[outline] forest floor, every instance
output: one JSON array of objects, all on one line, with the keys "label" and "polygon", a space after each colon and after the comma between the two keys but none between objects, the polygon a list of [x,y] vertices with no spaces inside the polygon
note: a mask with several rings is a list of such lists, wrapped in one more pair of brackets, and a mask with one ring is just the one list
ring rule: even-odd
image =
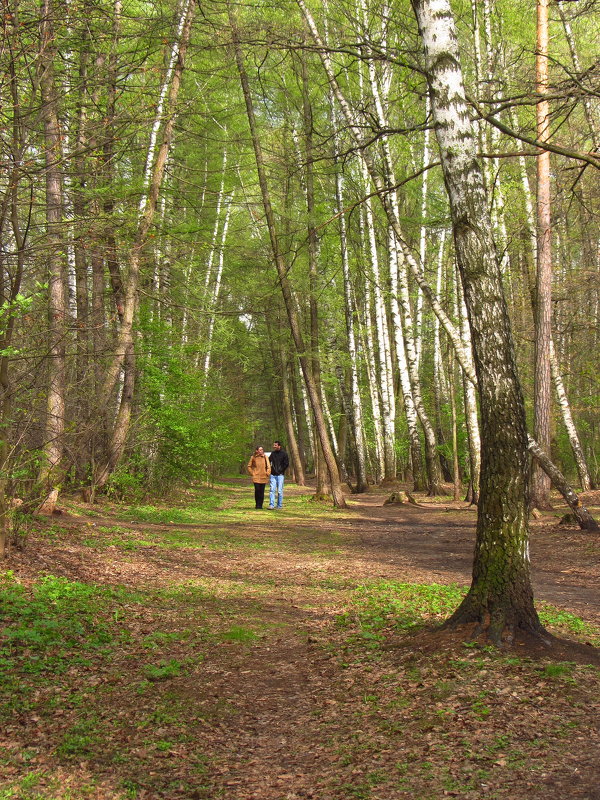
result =
[{"label": "forest floor", "polygon": [[[500,651],[435,627],[456,607],[470,580],[476,513],[461,503],[418,496],[419,505],[385,505],[382,491],[348,498],[348,510],[336,510],[310,501],[310,490],[287,484],[284,510],[253,510],[252,490],[244,479],[232,479],[214,488],[184,491],[169,505],[86,504],[65,499],[60,516],[31,522],[25,549],[13,551],[0,582],[0,800],[119,800],[134,799],[318,800],[437,800],[445,797],[550,800],[600,798],[600,590],[600,536],[559,524],[562,506],[531,523],[531,556],[536,603],[544,624],[554,635],[580,644],[531,649],[522,644]],[[586,498],[598,517],[600,495]]]}]

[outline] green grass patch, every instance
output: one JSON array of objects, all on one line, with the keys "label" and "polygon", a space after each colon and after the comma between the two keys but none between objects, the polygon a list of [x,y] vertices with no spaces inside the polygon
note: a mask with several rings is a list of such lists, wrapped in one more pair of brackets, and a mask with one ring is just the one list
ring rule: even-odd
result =
[{"label": "green grass patch", "polygon": [[90,717],[77,721],[63,736],[62,741],[57,748],[57,752],[62,758],[72,759],[85,757],[91,754],[100,741],[100,737],[98,733],[98,719],[96,715],[91,715]]},{"label": "green grass patch", "polygon": [[595,646],[600,646],[600,629],[596,626],[589,624],[579,617],[572,613],[558,608],[547,603],[540,603],[538,607],[538,612],[541,622],[555,633],[587,641]]},{"label": "green grass patch", "polygon": [[148,664],[144,666],[143,671],[146,679],[150,681],[163,681],[180,675],[183,665],[180,661],[172,658],[172,659],[161,661],[158,665]]},{"label": "green grass patch", "polygon": [[[455,584],[446,585],[430,584],[413,584],[391,581],[385,581],[359,586],[353,594],[350,609],[336,618],[340,627],[355,628],[357,637],[375,645],[382,640],[384,631],[407,631],[424,625],[440,623],[457,608],[467,591],[466,587]],[[600,645],[600,630],[573,614],[546,603],[540,603],[538,609],[542,623],[554,633],[587,641],[595,645]]]},{"label": "green grass patch", "polygon": [[359,586],[354,593],[350,609],[336,619],[339,626],[346,627],[357,627],[361,637],[367,640],[379,641],[384,629],[403,631],[442,620],[448,616],[457,606],[464,596],[466,589],[455,584],[447,585],[429,584],[413,584],[390,581],[382,581],[377,583]]},{"label": "green grass patch", "polygon": [[253,643],[261,637],[253,630],[240,626],[233,626],[220,635],[223,640],[241,643]]},{"label": "green grass patch", "polygon": [[0,675],[9,676],[15,668],[31,673],[64,671],[70,663],[92,652],[100,651],[113,643],[116,634],[109,620],[98,615],[99,608],[108,607],[110,600],[110,592],[98,587],[53,576],[46,576],[29,590],[19,584],[11,573],[5,573],[0,582],[0,616],[3,620],[2,635],[3,643],[0,649]]},{"label": "green grass patch", "polygon": [[195,495],[192,502],[180,507],[156,505],[139,505],[130,507],[123,515],[124,518],[154,524],[196,524],[204,522],[213,517],[215,512],[222,507],[224,500],[223,494],[219,491],[206,489],[201,493]]}]

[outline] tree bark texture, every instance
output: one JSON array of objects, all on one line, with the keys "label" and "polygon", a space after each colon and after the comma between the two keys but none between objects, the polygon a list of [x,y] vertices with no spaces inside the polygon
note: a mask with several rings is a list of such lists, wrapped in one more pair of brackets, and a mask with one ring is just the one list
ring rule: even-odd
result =
[{"label": "tree bark texture", "polygon": [[469,318],[478,383],[482,428],[481,484],[472,585],[466,597],[448,622],[453,623],[475,622],[485,627],[491,640],[499,643],[505,634],[511,640],[516,629],[539,635],[543,630],[534,606],[530,574],[528,538],[528,459],[524,403],[517,375],[507,307],[502,284],[500,267],[491,233],[491,226],[481,167],[477,158],[477,141],[465,98],[456,31],[449,0],[411,0],[424,47],[426,71],[443,171],[451,208],[455,244]]},{"label": "tree bark texture", "polygon": [[[537,157],[537,261],[535,305],[535,365],[534,388],[534,435],[543,452],[550,452],[550,434],[552,389],[550,359],[552,304],[552,245],[550,181],[550,153],[542,150]],[[548,92],[548,14],[549,0],[537,0],[537,21],[536,84],[539,100],[536,108],[538,141],[545,142],[549,137],[549,103],[545,96]],[[531,502],[534,507],[549,508],[550,479],[537,464],[532,473]]]},{"label": "tree bark texture", "polygon": [[43,453],[43,459],[39,475],[40,489],[45,495],[39,510],[43,513],[52,513],[58,495],[57,486],[63,452],[63,438],[65,419],[66,368],[65,359],[66,309],[65,270],[65,256],[61,230],[63,207],[63,192],[61,171],[62,149],[54,66],[56,51],[53,21],[56,12],[51,0],[44,0],[41,8],[39,77],[45,145],[46,213],[46,241],[47,247],[49,336],[48,357],[48,391]]}]

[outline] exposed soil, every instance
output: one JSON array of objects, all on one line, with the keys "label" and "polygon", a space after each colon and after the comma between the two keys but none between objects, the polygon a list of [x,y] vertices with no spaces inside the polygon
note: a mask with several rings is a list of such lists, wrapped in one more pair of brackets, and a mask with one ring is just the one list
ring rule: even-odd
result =
[{"label": "exposed soil", "polygon": [[[386,495],[374,492],[349,498],[348,513],[324,514],[316,521],[294,513],[294,504],[276,512],[249,510],[244,522],[158,525],[119,520],[118,509],[94,519],[61,513],[59,540],[33,532],[26,550],[14,553],[9,566],[25,584],[46,573],[79,581],[147,589],[201,584],[210,591],[188,603],[162,603],[132,611],[128,624],[133,644],[110,662],[74,669],[71,682],[59,684],[64,702],[50,711],[51,687],[40,691],[33,709],[9,720],[5,738],[8,771],[3,798],[219,798],[251,800],[443,798],[600,798],[598,669],[598,650],[589,644],[554,640],[551,647],[520,644],[502,654],[482,646],[466,646],[467,632],[429,628],[405,633],[390,629],[376,647],[335,624],[357,585],[382,581],[429,584],[469,584],[474,542],[475,511],[460,503],[419,501],[419,505],[382,505]],[[531,523],[531,558],[535,598],[575,614],[600,631],[600,536],[557,524],[563,508]],[[116,525],[133,537],[157,537],[175,530],[213,538],[224,528],[246,546],[165,548],[148,543],[135,549],[84,544],[86,534]],[[74,757],[60,756],[59,743],[82,715],[81,708],[67,699],[74,692],[90,691],[99,727],[106,731],[103,746]],[[141,662],[150,660],[142,645],[154,631],[186,633],[152,656],[188,661],[183,674],[134,692]],[[21,774],[17,752],[34,738],[35,754],[28,768],[39,771],[38,795],[15,789]],[[206,634],[224,622],[260,632],[246,643]],[[289,486],[288,499],[310,491]],[[569,661],[563,672],[547,665]]]}]

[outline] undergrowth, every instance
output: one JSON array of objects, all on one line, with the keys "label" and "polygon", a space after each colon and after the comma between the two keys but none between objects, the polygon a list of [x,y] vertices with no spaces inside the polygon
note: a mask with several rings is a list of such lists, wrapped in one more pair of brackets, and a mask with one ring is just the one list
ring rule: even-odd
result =
[{"label": "undergrowth", "polygon": [[[348,610],[341,614],[336,619],[338,626],[348,629],[352,636],[376,647],[388,635],[442,622],[455,610],[467,592],[467,587],[456,584],[443,585],[406,583],[394,581],[382,581],[363,585],[356,588]],[[546,603],[539,603],[538,612],[542,623],[553,632],[589,642],[594,645],[600,645],[600,630],[573,614]]]}]

